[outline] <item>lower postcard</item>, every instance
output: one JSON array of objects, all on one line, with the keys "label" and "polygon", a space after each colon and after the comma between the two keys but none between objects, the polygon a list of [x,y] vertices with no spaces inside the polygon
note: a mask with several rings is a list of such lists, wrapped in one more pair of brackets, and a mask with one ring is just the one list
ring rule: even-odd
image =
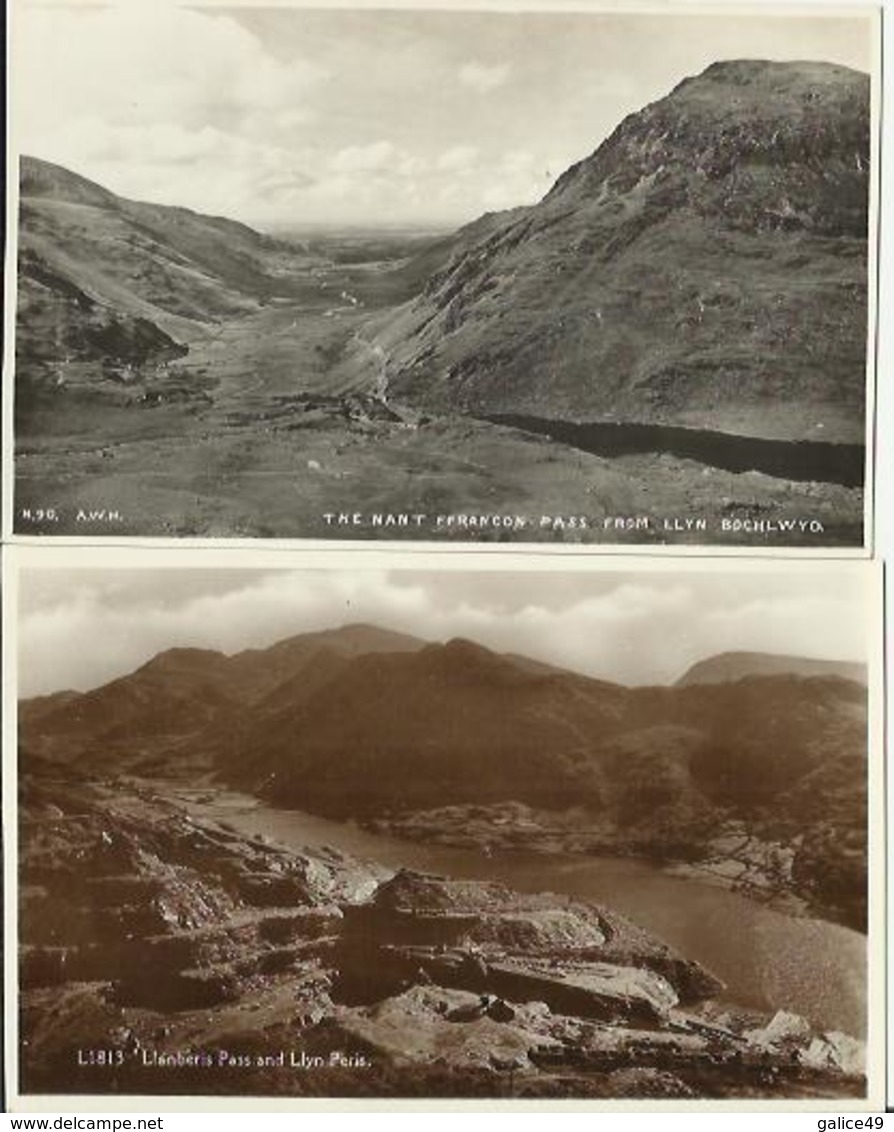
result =
[{"label": "lower postcard", "polygon": [[880,572],[872,562],[796,562],[423,554],[16,548],[4,562],[6,693],[4,771],[9,908],[6,926],[7,1090],[14,1110],[81,1110],[447,1104],[754,1108],[881,1109],[884,1083],[883,855]]}]

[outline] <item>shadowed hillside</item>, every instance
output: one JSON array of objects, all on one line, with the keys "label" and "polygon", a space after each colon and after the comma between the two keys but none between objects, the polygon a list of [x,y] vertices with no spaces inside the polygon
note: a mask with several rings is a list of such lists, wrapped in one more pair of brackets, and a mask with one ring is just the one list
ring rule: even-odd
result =
[{"label": "shadowed hillside", "polygon": [[148,363],[162,365],[188,353],[188,343],[224,319],[256,310],[271,297],[300,295],[302,286],[296,270],[317,260],[236,222],[180,208],[130,201],[62,167],[28,156],[21,158],[19,221],[19,304],[16,354],[20,408],[27,409],[29,395],[64,381],[69,367],[84,363],[127,377],[130,369]]},{"label": "shadowed hillside", "polygon": [[[93,691],[24,702],[19,721],[24,749],[54,760],[109,774],[124,771],[152,777],[212,776],[281,806],[378,825],[404,836],[460,843],[544,846],[682,860],[729,873],[758,890],[794,892],[825,914],[859,926],[864,923],[866,860],[866,687],[836,675],[801,675],[796,657],[791,670],[708,683],[631,688],[539,664],[461,639],[438,645],[367,626],[347,626],[228,656],[208,650],[174,648],[131,673]],[[563,830],[558,841],[544,829],[557,821]]]}]

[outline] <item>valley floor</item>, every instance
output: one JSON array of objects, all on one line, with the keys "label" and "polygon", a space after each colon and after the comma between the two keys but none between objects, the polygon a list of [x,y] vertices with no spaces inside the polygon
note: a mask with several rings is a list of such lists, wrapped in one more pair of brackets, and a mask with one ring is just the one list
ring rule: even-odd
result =
[{"label": "valley floor", "polygon": [[[321,290],[313,301],[276,300],[256,312],[223,323],[194,342],[186,359],[129,377],[97,377],[97,365],[70,365],[62,388],[41,387],[18,414],[14,529],[21,534],[428,540],[437,543],[450,541],[781,546],[861,545],[863,493],[855,487],[783,479],[753,471],[731,472],[664,452],[601,456],[507,425],[458,416],[431,415],[385,401],[384,361],[366,339],[368,313],[350,292]],[[335,378],[337,362],[346,350],[369,352],[369,369],[363,382]]]}]

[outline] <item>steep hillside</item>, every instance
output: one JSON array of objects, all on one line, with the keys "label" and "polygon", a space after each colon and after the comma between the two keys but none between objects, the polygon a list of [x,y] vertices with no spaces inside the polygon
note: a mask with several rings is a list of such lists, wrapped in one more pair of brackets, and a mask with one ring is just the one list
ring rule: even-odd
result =
[{"label": "steep hillside", "polygon": [[[385,827],[392,833],[451,843],[642,855],[697,863],[725,880],[740,874],[750,889],[796,894],[826,914],[859,927],[866,921],[866,687],[835,675],[766,674],[718,683],[629,688],[494,652],[466,639],[436,645],[363,625],[305,635],[227,657],[211,650],[175,649],[160,654],[137,671],[91,692],[23,703],[20,713],[21,749],[34,756],[104,774],[123,772],[193,781],[209,775],[279,806]],[[563,829],[556,839],[542,823]]]},{"label": "steep hillside", "polygon": [[445,270],[451,262],[462,256],[484,239],[503,228],[515,218],[520,217],[527,211],[523,208],[512,209],[486,213],[458,229],[431,242],[388,272],[386,283],[396,302],[402,302],[409,298],[415,298],[424,289],[431,279]]},{"label": "steep hillside", "polygon": [[185,353],[189,342],[223,318],[254,310],[269,297],[299,293],[306,284],[300,270],[316,260],[235,222],[182,209],[127,200],[62,167],[24,156],[20,168],[19,287],[17,362],[23,380],[64,379],[66,367],[87,360],[115,369],[151,362],[161,364]]},{"label": "steep hillside", "polygon": [[247,742],[237,741],[219,753],[226,777],[283,802],[339,816],[358,816],[461,800],[485,803],[508,797],[537,798],[543,806],[572,804],[591,736],[613,730],[628,690],[566,673],[556,677],[535,675],[524,666],[467,641],[456,640],[444,645],[431,645],[417,654],[376,653],[357,659],[311,697],[286,707],[257,726],[247,725]]},{"label": "steep hillside", "polygon": [[23,741],[47,752],[61,752],[68,761],[119,763],[123,750],[125,757],[161,742],[191,733],[207,723],[239,697],[239,689],[229,677],[227,658],[211,650],[195,649],[173,649],[160,654],[134,672],[81,695],[66,698],[36,716],[27,700],[19,714]]},{"label": "steep hillside", "polygon": [[[766,674],[722,682],[631,688],[494,652],[467,639],[435,644],[363,624],[335,630],[302,634],[273,645],[228,656],[208,649],[176,648],[163,652],[130,674],[83,694],[67,693],[23,702],[19,715],[24,741],[34,749],[112,766],[134,749],[162,753],[168,740],[201,748],[226,779],[286,804],[345,818],[450,804],[514,800],[550,809],[581,805],[622,826],[638,808],[648,824],[684,808],[687,820],[704,807],[754,816],[787,796],[791,805],[803,780],[847,763],[854,780],[863,778],[867,694],[861,684],[833,675]],[[802,801],[812,813],[815,803],[805,794]]]},{"label": "steep hillside", "polygon": [[863,778],[865,751],[865,689],[836,677],[765,676],[716,686],[629,688],[568,673],[539,673],[470,642],[457,640],[409,654],[370,653],[338,667],[312,695],[288,702],[265,718],[246,718],[243,737],[228,731],[229,743],[217,753],[226,777],[282,803],[339,817],[371,815],[451,804],[483,804],[510,799],[550,809],[583,804],[609,823],[625,826],[634,808],[642,811],[646,830],[681,807],[680,828],[693,817],[692,807],[752,816],[764,811],[805,777],[835,759],[849,760],[854,778]]},{"label": "steep hillside", "polygon": [[865,374],[869,136],[869,79],[864,75],[829,63],[720,62],[678,85],[668,96],[626,119],[594,154],[567,170],[540,204],[514,213],[457,254],[430,279],[423,295],[388,322],[379,322],[376,343],[388,358],[391,395],[429,406],[479,415],[522,414],[544,418],[683,426],[785,440],[862,441]]}]

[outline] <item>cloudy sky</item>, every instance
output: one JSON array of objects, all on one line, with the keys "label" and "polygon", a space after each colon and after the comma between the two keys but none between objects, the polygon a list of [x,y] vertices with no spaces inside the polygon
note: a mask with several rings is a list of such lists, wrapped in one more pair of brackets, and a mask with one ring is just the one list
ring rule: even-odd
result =
[{"label": "cloudy sky", "polygon": [[169,0],[125,0],[104,4],[23,0],[16,4],[15,121],[21,151],[63,164],[126,196],[224,214],[267,228],[328,224],[440,226],[468,221],[485,211],[537,201],[567,166],[591,153],[625,115],[666,94],[678,81],[723,58],[821,59],[869,70],[869,31],[867,19],[775,16],[771,7],[752,17],[394,10],[390,11],[176,5]]},{"label": "cloudy sky", "polygon": [[439,641],[462,635],[500,651],[518,652],[598,677],[632,684],[673,681],[696,661],[725,650],[752,650],[859,661],[866,659],[870,612],[866,602],[866,575],[853,567],[826,564],[821,570],[737,569],[708,572],[694,560],[685,571],[545,570],[534,572],[442,570],[252,570],[172,568],[153,570],[26,569],[19,576],[20,695],[34,695],[67,688],[85,690],[133,670],[160,651],[175,646],[209,647],[228,652],[270,644],[294,634],[361,621]]}]

